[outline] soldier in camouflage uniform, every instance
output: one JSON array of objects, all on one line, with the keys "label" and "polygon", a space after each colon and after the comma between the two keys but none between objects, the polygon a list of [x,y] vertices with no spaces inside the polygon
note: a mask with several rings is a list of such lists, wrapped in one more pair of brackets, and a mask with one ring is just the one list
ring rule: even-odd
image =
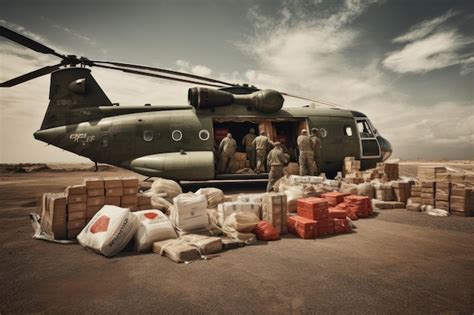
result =
[{"label": "soldier in camouflage uniform", "polygon": [[265,132],[261,131],[259,136],[258,136],[253,140],[252,144],[255,146],[256,150],[256,155],[257,163],[255,171],[256,173],[260,173],[265,172],[265,161],[267,153],[268,148],[271,143],[270,139],[267,137]]},{"label": "soldier in camouflage uniform", "polygon": [[270,167],[268,184],[267,185],[267,192],[272,191],[273,187],[277,180],[284,176],[284,166],[289,162],[289,155],[285,154],[279,142],[275,142],[274,145],[275,146],[269,153],[267,159],[267,165]]},{"label": "soldier in camouflage uniform", "polygon": [[297,139],[297,143],[299,151],[299,164],[300,176],[304,176],[308,175],[313,176],[314,174],[314,158],[313,143],[311,139],[307,134],[307,130],[303,129]]},{"label": "soldier in camouflage uniform", "polygon": [[311,131],[311,139],[313,142],[313,147],[315,166],[315,175],[319,175],[321,171],[320,158],[320,152],[322,147],[321,142],[319,131],[317,128],[312,128]]},{"label": "soldier in camouflage uniform", "polygon": [[219,157],[218,172],[220,173],[224,173],[229,172],[229,168],[230,162],[232,158],[236,151],[237,146],[236,142],[232,137],[231,133],[228,133],[226,137],[220,141],[218,152],[219,152]]},{"label": "soldier in camouflage uniform", "polygon": [[254,139],[256,138],[254,127],[249,130],[249,133],[244,136],[242,140],[242,144],[243,146],[244,144],[246,152],[248,161],[249,160],[251,169],[255,170],[256,166],[255,146],[252,144]]}]

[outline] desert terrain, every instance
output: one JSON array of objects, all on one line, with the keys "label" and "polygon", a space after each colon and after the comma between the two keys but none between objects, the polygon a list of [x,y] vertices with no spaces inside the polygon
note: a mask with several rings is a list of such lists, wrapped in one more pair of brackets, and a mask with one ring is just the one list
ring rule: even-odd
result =
[{"label": "desert terrain", "polygon": [[[128,175],[137,175],[131,172],[104,166],[95,174],[88,165],[3,166],[0,175],[0,286],[1,294],[0,313],[147,312],[178,313],[299,313],[307,312],[328,313],[472,313],[474,309],[474,219],[455,216],[435,217],[402,209],[378,210],[373,218],[355,221],[357,227],[353,233],[303,241],[291,235],[284,236],[281,241],[269,242],[222,252],[217,258],[186,264],[179,264],[153,253],[141,254],[125,251],[113,258],[106,258],[86,250],[79,245],[61,245],[32,239],[33,231],[27,214],[37,211],[42,194],[46,192],[60,192],[68,185],[81,183],[85,177]],[[265,182],[212,184],[223,189],[226,194],[265,191]],[[400,175],[414,176],[417,165],[446,162],[414,162],[402,161],[400,165]],[[449,162],[449,167],[474,170],[472,161]],[[196,185],[185,185],[184,191],[196,191]]]}]

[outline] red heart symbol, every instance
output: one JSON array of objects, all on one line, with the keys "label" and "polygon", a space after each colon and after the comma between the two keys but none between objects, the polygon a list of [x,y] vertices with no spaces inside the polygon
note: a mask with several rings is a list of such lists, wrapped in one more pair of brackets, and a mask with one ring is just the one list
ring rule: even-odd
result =
[{"label": "red heart symbol", "polygon": [[107,231],[110,219],[108,216],[104,215],[103,215],[91,226],[90,231],[93,234],[101,232],[105,232]]},{"label": "red heart symbol", "polygon": [[158,216],[157,214],[152,212],[147,212],[149,213],[145,213],[144,216],[149,219],[151,220],[157,217]]}]

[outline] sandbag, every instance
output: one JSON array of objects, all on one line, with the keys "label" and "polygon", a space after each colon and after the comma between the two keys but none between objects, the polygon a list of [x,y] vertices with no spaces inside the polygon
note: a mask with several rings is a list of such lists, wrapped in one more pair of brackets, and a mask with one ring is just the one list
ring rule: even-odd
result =
[{"label": "sandbag", "polygon": [[258,240],[268,241],[272,241],[279,240],[280,238],[280,234],[276,228],[273,225],[266,221],[262,220],[255,227],[252,231],[256,236]]},{"label": "sandbag", "polygon": [[197,196],[198,195],[202,195],[206,196],[207,201],[208,205],[208,208],[213,208],[217,207],[217,205],[223,202],[224,202],[225,197],[223,191],[219,189],[215,188],[202,188],[196,191]]},{"label": "sandbag", "polygon": [[207,213],[207,198],[203,195],[197,195],[193,193],[188,193],[184,194],[181,194],[173,199],[173,206],[171,214],[171,221],[176,229],[184,231],[189,230],[193,230],[203,228],[207,228],[209,224]]},{"label": "sandbag", "polygon": [[110,205],[106,205],[100,209],[77,237],[77,239],[82,246],[89,248],[95,252],[108,257],[115,255],[123,249],[131,239],[136,232],[139,226],[139,219],[128,209]]},{"label": "sandbag", "polygon": [[135,251],[140,252],[151,251],[153,243],[158,241],[177,238],[177,235],[168,217],[158,210],[145,210],[132,213],[139,219],[139,226],[134,238],[135,244]]},{"label": "sandbag", "polygon": [[166,195],[164,198],[170,202],[172,202],[173,198],[183,193],[182,190],[181,186],[176,182],[175,181],[162,178],[159,178],[152,183],[151,190],[154,194],[158,194],[165,193]]}]

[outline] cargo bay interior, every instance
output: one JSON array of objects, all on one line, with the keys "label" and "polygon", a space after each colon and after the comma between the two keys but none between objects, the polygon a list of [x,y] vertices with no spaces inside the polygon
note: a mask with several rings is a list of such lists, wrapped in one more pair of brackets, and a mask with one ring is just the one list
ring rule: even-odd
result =
[{"label": "cargo bay interior", "polygon": [[[290,158],[290,162],[297,162],[297,154],[298,150],[297,145],[297,138],[303,128],[308,128],[306,119],[302,118],[291,118],[259,119],[224,118],[220,119],[214,119],[213,123],[214,131],[214,143],[216,152],[222,139],[229,133],[231,133],[237,144],[237,154],[245,154],[245,148],[242,142],[243,137],[249,132],[250,128],[254,128],[256,136],[261,131],[265,131],[270,140],[274,142],[279,140],[285,153],[289,154]],[[249,167],[249,163],[246,162],[245,167]]]}]

